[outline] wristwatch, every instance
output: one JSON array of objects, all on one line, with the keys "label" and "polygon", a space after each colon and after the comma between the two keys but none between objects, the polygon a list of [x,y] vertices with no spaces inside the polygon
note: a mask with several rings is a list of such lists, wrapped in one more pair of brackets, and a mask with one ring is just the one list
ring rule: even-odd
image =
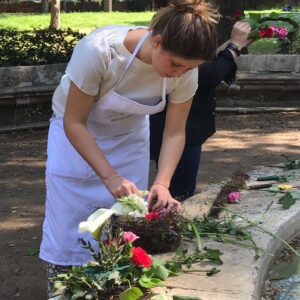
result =
[{"label": "wristwatch", "polygon": [[241,52],[238,47],[234,44],[233,43],[229,43],[226,48],[227,49],[229,49],[233,51],[238,55],[236,56],[240,56]]}]

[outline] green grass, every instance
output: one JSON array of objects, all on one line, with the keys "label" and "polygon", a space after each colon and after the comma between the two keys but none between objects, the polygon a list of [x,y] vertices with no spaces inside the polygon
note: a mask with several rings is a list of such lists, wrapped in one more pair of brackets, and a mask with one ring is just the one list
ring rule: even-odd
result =
[{"label": "green grass", "polygon": [[[155,12],[138,12],[134,13],[122,12],[114,12],[110,13],[102,12],[87,12],[83,13],[61,13],[61,29],[70,28],[73,30],[78,30],[82,32],[87,33],[101,26],[110,24],[131,25],[148,25],[154,13]],[[13,29],[20,31],[36,29],[48,29],[50,22],[50,14],[0,14],[0,28]]]}]

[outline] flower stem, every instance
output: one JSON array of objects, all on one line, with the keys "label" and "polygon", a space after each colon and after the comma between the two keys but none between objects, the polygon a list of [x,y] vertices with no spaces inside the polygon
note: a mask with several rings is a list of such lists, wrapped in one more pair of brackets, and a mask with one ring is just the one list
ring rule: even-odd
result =
[{"label": "flower stem", "polygon": [[219,206],[226,211],[236,215],[237,216],[242,219],[261,230],[263,232],[279,240],[280,241],[293,252],[298,256],[300,256],[300,253],[299,253],[289,244],[287,242],[277,235],[265,229],[259,225],[252,221],[248,219],[247,218],[240,215],[235,212],[230,210],[227,207]]}]

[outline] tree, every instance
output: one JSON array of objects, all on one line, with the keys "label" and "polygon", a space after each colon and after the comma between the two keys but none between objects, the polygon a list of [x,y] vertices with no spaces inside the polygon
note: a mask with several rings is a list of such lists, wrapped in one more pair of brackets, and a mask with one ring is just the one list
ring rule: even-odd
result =
[{"label": "tree", "polygon": [[48,26],[52,29],[59,29],[60,27],[60,0],[51,0],[51,17],[50,26]]},{"label": "tree", "polygon": [[42,0],[41,7],[41,12],[44,13],[48,13],[48,0]]},{"label": "tree", "polygon": [[112,12],[112,0],[104,0],[104,11],[107,12]]}]

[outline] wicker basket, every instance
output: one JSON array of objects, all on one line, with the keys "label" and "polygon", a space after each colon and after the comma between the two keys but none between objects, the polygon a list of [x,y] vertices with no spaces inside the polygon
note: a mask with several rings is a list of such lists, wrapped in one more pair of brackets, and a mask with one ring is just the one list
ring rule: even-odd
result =
[{"label": "wicker basket", "polygon": [[134,247],[140,247],[148,253],[152,254],[156,254],[175,251],[179,247],[181,240],[181,236],[177,227],[176,222],[167,216],[159,219],[146,220],[148,219],[129,219],[122,217],[112,217],[112,231],[115,232],[119,227],[124,231],[130,231],[136,234],[139,238],[134,243]]}]

